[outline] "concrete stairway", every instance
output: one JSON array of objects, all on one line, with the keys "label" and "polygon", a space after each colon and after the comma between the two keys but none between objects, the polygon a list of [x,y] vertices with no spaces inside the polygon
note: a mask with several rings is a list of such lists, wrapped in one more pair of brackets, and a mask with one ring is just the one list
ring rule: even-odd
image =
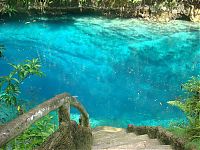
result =
[{"label": "concrete stairway", "polygon": [[156,139],[151,139],[147,136],[149,135],[137,135],[133,133],[126,133],[126,130],[121,128],[105,127],[107,126],[103,127],[98,127],[94,129],[92,131],[94,139],[93,143],[92,150],[172,150],[171,146],[169,145],[163,145]]}]

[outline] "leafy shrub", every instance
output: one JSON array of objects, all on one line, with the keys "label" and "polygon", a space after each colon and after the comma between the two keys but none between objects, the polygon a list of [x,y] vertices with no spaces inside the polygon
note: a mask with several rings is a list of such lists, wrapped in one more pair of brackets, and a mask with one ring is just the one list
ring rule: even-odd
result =
[{"label": "leafy shrub", "polygon": [[0,12],[2,14],[8,14],[6,15],[11,16],[17,12],[17,11],[13,6],[9,5],[5,5],[1,11]]},{"label": "leafy shrub", "polygon": [[172,105],[177,107],[184,112],[186,116],[188,121],[187,132],[190,137],[190,140],[199,139],[200,139],[200,80],[199,76],[197,77],[193,77],[186,83],[182,85],[182,89],[186,92],[186,98],[183,98],[177,99],[173,101],[169,101],[168,104]]},{"label": "leafy shrub", "polygon": [[[21,106],[20,100],[18,97],[21,92],[20,90],[20,86],[24,81],[26,79],[33,75],[42,76],[44,75],[42,71],[40,71],[41,67],[40,62],[38,59],[34,59],[30,60],[26,60],[26,61],[18,65],[12,64],[9,65],[13,68],[9,75],[0,77],[0,102],[6,103],[10,108],[14,106],[21,114],[24,111]],[[50,135],[56,130],[56,126],[52,122],[52,116],[48,115],[39,120],[22,134],[7,144],[4,149],[23,150],[28,150],[33,149],[38,146],[45,141],[46,138]]]},{"label": "leafy shrub", "polygon": [[57,129],[56,125],[52,122],[53,117],[51,115],[47,115],[38,121],[34,124],[22,134],[18,137],[13,140],[6,145],[5,149],[20,150],[30,150],[35,148],[40,145]]},{"label": "leafy shrub", "polygon": [[22,110],[20,104],[19,106],[19,101],[18,96],[20,93],[20,86],[24,80],[32,75],[44,76],[42,71],[40,71],[41,67],[40,63],[38,59],[33,59],[31,60],[26,60],[24,63],[16,65],[12,64],[9,65],[12,66],[13,70],[8,76],[4,76],[0,77],[0,99],[1,103],[2,101],[9,105],[13,105],[17,107],[18,111],[21,112]]}]

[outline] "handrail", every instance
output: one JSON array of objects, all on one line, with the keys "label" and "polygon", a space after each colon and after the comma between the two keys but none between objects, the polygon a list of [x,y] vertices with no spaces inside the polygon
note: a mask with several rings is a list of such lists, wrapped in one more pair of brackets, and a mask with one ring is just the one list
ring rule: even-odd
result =
[{"label": "handrail", "polygon": [[69,124],[70,122],[70,105],[76,108],[80,111],[81,115],[82,125],[85,127],[89,127],[89,116],[84,107],[79,103],[75,97],[73,97],[66,93],[64,93],[56,96],[55,97],[48,100],[34,108],[10,122],[2,126],[2,128],[0,125],[0,147],[4,146],[5,144],[11,140],[19,135],[27,129],[35,122],[49,113],[54,110],[59,109],[58,113],[59,117],[59,123],[65,122]]}]

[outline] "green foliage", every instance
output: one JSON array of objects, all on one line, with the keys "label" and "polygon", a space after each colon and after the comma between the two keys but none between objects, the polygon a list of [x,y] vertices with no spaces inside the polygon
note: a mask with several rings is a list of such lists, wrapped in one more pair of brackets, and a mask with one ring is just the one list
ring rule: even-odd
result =
[{"label": "green foliage", "polygon": [[168,7],[173,8],[174,8],[178,5],[178,1],[177,0],[173,0],[169,2],[168,3]]},{"label": "green foliage", "polygon": [[9,5],[5,5],[1,11],[1,14],[6,14],[10,16],[11,16],[17,12],[17,11],[13,6]]},{"label": "green foliage", "polygon": [[18,107],[19,111],[21,109],[18,103],[18,96],[20,93],[20,86],[24,81],[27,78],[33,75],[42,76],[43,76],[43,72],[39,70],[42,68],[38,59],[33,59],[31,60],[26,60],[24,63],[16,65],[12,64],[9,65],[13,68],[13,70],[9,75],[0,77],[0,91],[1,89],[0,96],[0,101],[2,101],[9,105],[13,105]]},{"label": "green foliage", "polygon": [[178,123],[176,122],[177,123],[172,123],[169,128],[166,129],[171,132],[175,136],[182,139],[186,142],[185,149],[200,149],[200,139],[196,138],[198,139],[191,140],[190,137],[191,139],[191,135],[188,134],[187,125],[186,127],[185,123],[183,124],[179,122]]},{"label": "green foliage", "polygon": [[[42,6],[43,8],[50,7],[65,7],[78,6],[78,4],[81,4],[83,6],[88,4],[88,6],[96,6],[100,3],[102,3],[109,4],[105,6],[108,7],[112,7],[110,6],[121,4],[118,6],[124,6],[129,3],[147,5],[157,5],[166,6],[170,8],[173,8],[177,6],[177,4],[183,2],[179,0],[41,0],[7,0],[6,3],[4,12],[10,15],[11,15],[16,12],[15,8],[23,8],[28,10],[30,8],[34,8],[41,9]],[[187,0],[187,3],[190,4],[197,5],[199,1],[200,0]]]},{"label": "green foliage", "polygon": [[28,10],[28,8],[32,7],[34,8],[41,9],[42,6],[43,8],[50,7],[68,7],[81,5],[82,6],[86,6],[86,5],[91,7],[93,4],[93,7],[100,6],[103,4],[107,4],[104,6],[108,7],[117,6],[122,7],[120,6],[125,6],[130,3],[135,4],[151,5],[156,4],[162,4],[166,6],[173,7],[178,3],[178,0],[43,0],[42,2],[38,0],[25,0],[21,1],[11,0],[7,0],[7,6],[4,12],[10,15],[12,15],[12,13],[16,13],[16,10],[13,8],[18,8],[18,5],[23,7]]},{"label": "green foliage", "polygon": [[168,129],[168,131],[172,132],[175,136],[182,138],[183,137],[188,137],[186,136],[187,134],[186,129],[178,126],[172,126],[171,128],[171,125]]},{"label": "green foliage", "polygon": [[40,145],[57,129],[56,125],[52,122],[53,117],[49,115],[47,115],[38,121],[34,124],[22,134],[18,137],[13,140],[7,144],[6,149],[12,148],[10,149],[14,150],[30,150],[35,148]]},{"label": "green foliage", "polygon": [[129,0],[129,2],[131,2],[135,4],[136,3],[141,3],[143,1],[141,0]]},{"label": "green foliage", "polygon": [[188,141],[185,146],[185,149],[189,150],[187,149],[191,149],[196,150],[194,149],[199,150],[200,148],[200,140],[198,139],[196,139],[192,141]]},{"label": "green foliage", "polygon": [[[15,106],[20,114],[24,111],[20,103],[19,105],[20,100],[18,97],[21,92],[20,90],[20,86],[25,80],[26,79],[33,75],[37,75],[37,76],[41,77],[45,74],[41,71],[41,67],[39,59],[33,59],[31,60],[27,60],[20,64],[14,65],[16,64],[9,64],[12,68],[12,70],[9,75],[0,77],[0,101],[7,104],[9,107],[14,106]],[[21,150],[25,150],[32,149],[44,142],[45,139],[51,134],[55,131],[55,126],[51,121],[53,117],[49,116],[45,116],[47,117],[44,117],[33,125],[31,127],[18,137],[9,143],[5,148],[6,149]]]},{"label": "green foliage", "polygon": [[183,84],[183,89],[184,89],[188,92],[190,92],[194,94],[195,95],[199,96],[200,92],[200,80],[199,76],[197,77],[192,77],[187,83]]},{"label": "green foliage", "polygon": [[200,78],[198,77],[192,77],[188,82],[182,85],[182,89],[186,92],[187,95],[185,99],[177,99],[173,101],[169,101],[168,104],[172,105],[177,107],[184,112],[187,118],[189,125],[185,128],[187,129],[187,133],[190,137],[190,140],[199,139],[200,139]]}]

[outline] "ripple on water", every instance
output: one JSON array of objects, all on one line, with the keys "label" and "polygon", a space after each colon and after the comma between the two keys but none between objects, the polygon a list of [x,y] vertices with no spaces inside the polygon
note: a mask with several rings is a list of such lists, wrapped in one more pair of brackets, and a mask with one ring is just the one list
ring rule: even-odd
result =
[{"label": "ripple on water", "polygon": [[29,58],[40,57],[43,69],[47,76],[43,78],[31,77],[22,87],[23,93],[22,97],[29,100],[31,107],[51,97],[56,94],[66,91],[77,96],[87,109],[95,125],[104,125],[125,126],[129,123],[141,125],[164,125],[172,120],[182,117],[182,114],[178,110],[167,105],[167,101],[173,99],[181,94],[180,88],[180,84],[186,81],[190,76],[199,74],[200,65],[200,48],[199,25],[193,23],[181,21],[175,21],[165,24],[154,23],[133,19],[108,19],[101,17],[84,17],[62,16],[64,17],[48,18],[43,17],[31,18],[28,25],[26,21],[16,22],[7,22],[4,24],[0,24],[0,42],[6,46],[5,59],[0,61],[0,66],[1,70],[0,75],[8,73],[10,69],[5,65],[5,61],[10,62],[17,63]]}]

